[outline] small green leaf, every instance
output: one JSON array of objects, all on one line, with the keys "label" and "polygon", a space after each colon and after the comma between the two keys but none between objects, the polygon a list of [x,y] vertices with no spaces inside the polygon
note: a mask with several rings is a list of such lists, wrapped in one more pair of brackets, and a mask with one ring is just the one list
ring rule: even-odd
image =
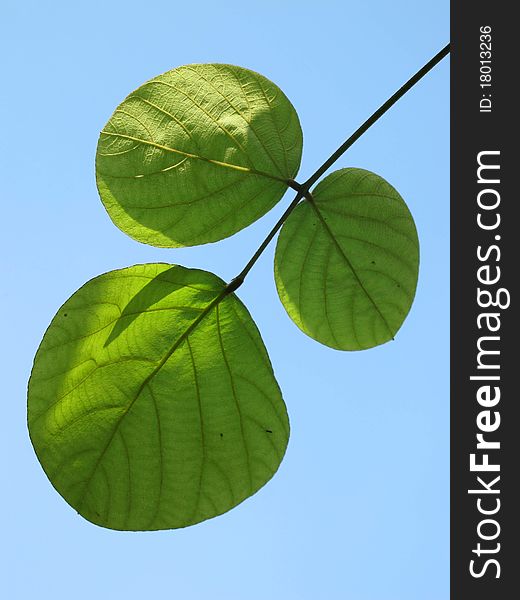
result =
[{"label": "small green leaf", "polygon": [[314,201],[303,201],[285,222],[278,240],[275,259],[275,279],[280,298],[290,317],[306,334],[325,345],[342,350],[359,350],[373,347],[391,340],[401,326],[412,305],[417,283],[419,260],[419,244],[413,219],[404,201],[395,189],[383,179],[375,174],[361,169],[349,168],[334,172],[317,185],[312,194]]},{"label": "small green leaf", "polygon": [[189,246],[216,241],[232,235],[261,217],[277,203],[286,191],[288,179],[294,179],[299,167],[303,143],[301,129],[296,111],[280,89],[263,76],[241,67],[218,64],[200,64],[181,67],[165,73],[139,87],[120,104],[101,133],[96,156],[96,175],[100,196],[113,222],[126,233],[138,241],[156,246],[169,247]]},{"label": "small green leaf", "polygon": [[212,273],[162,264],[145,264],[107,273],[88,282],[61,307],[48,328],[36,356],[29,385],[28,418],[31,440],[45,472],[58,492],[85,518],[101,526],[123,530],[152,530],[184,527],[224,513],[254,493],[274,475],[283,457],[289,436],[288,416],[265,348],[256,327],[247,310],[234,294],[225,294],[225,284]]}]

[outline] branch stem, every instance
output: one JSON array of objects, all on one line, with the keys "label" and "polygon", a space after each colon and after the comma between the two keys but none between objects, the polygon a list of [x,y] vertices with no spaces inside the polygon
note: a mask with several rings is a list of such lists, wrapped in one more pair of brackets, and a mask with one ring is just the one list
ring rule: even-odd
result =
[{"label": "branch stem", "polygon": [[450,45],[448,44],[440,51],[418,71],[366,120],[304,183],[302,187],[307,190],[344,154],[346,150],[352,146],[362,135],[423,77],[446,56],[450,53]]},{"label": "branch stem", "polygon": [[297,192],[292,201],[251,258],[242,270],[227,286],[225,290],[226,295],[235,291],[241,286],[247,275],[285,221],[303,198],[310,198],[310,188],[352,145],[404,95],[445,57],[450,53],[450,45],[448,44],[420,69],[366,120],[303,184],[290,180],[286,183]]},{"label": "branch stem", "polygon": [[231,281],[226,288],[229,293],[236,291],[244,281],[245,278],[260,256],[299,202],[304,196],[304,194],[300,189],[294,198],[277,222],[268,234],[254,254],[239,274],[234,278]]}]

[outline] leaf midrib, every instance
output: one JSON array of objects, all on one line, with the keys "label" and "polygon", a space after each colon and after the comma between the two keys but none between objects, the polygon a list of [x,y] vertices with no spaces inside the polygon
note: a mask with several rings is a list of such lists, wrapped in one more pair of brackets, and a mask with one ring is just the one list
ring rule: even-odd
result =
[{"label": "leaf midrib", "polygon": [[[184,157],[203,161],[221,167],[236,170],[248,174],[260,176],[273,180],[282,182],[288,186],[289,180],[251,167],[246,167],[209,158],[166,146],[153,141],[140,138],[121,133],[102,130],[99,135],[106,135],[130,140],[140,144],[148,145],[164,151],[174,153]],[[109,173],[101,173],[98,168],[98,171],[102,176],[111,177]]]},{"label": "leaf midrib", "polygon": [[124,419],[133,407],[145,388],[161,369],[181,344],[196,328],[200,323],[229,293],[226,286],[221,291],[207,306],[201,313],[184,331],[177,339],[156,366],[144,380],[138,389],[134,397],[120,416],[114,425],[113,430],[98,458],[91,473],[84,486],[80,503],[78,508],[82,508],[86,497],[86,492],[104,457]]},{"label": "leaf midrib", "polygon": [[320,222],[330,238],[339,253],[351,271],[358,284],[378,314],[388,330],[392,339],[394,339],[394,333],[385,317],[375,301],[364,285],[355,268],[336,238],[336,237],[324,218],[315,201],[312,197],[307,197],[306,199],[312,207]]}]

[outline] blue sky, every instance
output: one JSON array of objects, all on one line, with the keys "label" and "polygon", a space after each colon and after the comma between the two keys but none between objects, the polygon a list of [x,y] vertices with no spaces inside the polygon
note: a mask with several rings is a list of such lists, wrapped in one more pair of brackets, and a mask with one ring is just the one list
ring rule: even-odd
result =
[{"label": "blue sky", "polygon": [[59,306],[84,282],[101,273],[137,263],[164,261],[206,269],[228,280],[238,272],[291,199],[289,193],[272,212],[250,228],[218,244],[178,250],[157,249],[134,242],[113,226],[99,201],[94,180],[94,157],[98,133],[118,103],[145,80],[178,65],[200,62],[234,63],[259,71],[280,86],[298,110],[304,133],[304,155],[299,180],[305,179],[369,115],[449,40],[449,3],[375,0],[364,2],[159,2],[19,2],[3,1],[0,42],[4,65],[1,83],[2,137],[3,282],[0,292],[4,386],[0,453],[5,486],[0,498],[5,555],[1,562],[0,595],[10,599],[160,598],[250,600],[268,598],[288,600],[441,600],[448,597],[449,501],[449,286],[449,63],[446,59],[358,141],[336,165],[367,168],[386,178],[405,198],[415,218],[421,243],[421,271],[416,301],[395,342],[361,353],[339,353],[306,338],[288,318],[278,300],[272,274],[273,246],[268,248],[239,292],[262,332],[291,416],[292,435],[286,457],[276,477],[260,492],[226,515],[185,530],[135,534],[101,529],[82,519],[55,493],[38,464],[28,438],[25,421],[26,386],[33,357],[47,325]]}]

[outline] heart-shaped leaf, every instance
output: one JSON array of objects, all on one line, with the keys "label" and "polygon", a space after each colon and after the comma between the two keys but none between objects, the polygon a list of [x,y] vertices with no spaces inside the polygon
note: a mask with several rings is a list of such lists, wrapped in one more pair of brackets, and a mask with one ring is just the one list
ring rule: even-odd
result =
[{"label": "heart-shaped leaf", "polygon": [[298,171],[302,149],[302,134],[297,114],[290,102],[278,87],[261,75],[237,66],[217,64],[200,64],[180,67],[152,79],[130,94],[117,108],[100,135],[96,159],[97,184],[102,201],[115,224],[136,240],[156,246],[172,247],[189,246],[220,240],[246,227],[271,209],[286,191],[288,182]]},{"label": "heart-shaped leaf", "polygon": [[275,259],[275,279],[280,298],[290,317],[306,334],[325,345],[342,350],[359,350],[373,347],[393,339],[409,311],[414,298],[418,275],[419,249],[417,234],[413,219],[404,201],[395,189],[383,179],[375,174],[361,169],[349,168],[334,172],[317,185],[312,194],[313,201],[305,200],[293,212],[284,224],[278,240]]},{"label": "heart-shaped leaf", "polygon": [[225,292],[225,284],[212,273],[162,264],[145,264],[107,273],[88,282],[63,305],[51,323],[37,352],[29,385],[28,418],[31,439],[42,466],[57,491],[85,518],[104,527],[123,530],[154,530],[188,526],[228,511],[263,486],[276,472],[287,446],[289,430],[287,413],[263,342],[248,312],[236,296]]}]

